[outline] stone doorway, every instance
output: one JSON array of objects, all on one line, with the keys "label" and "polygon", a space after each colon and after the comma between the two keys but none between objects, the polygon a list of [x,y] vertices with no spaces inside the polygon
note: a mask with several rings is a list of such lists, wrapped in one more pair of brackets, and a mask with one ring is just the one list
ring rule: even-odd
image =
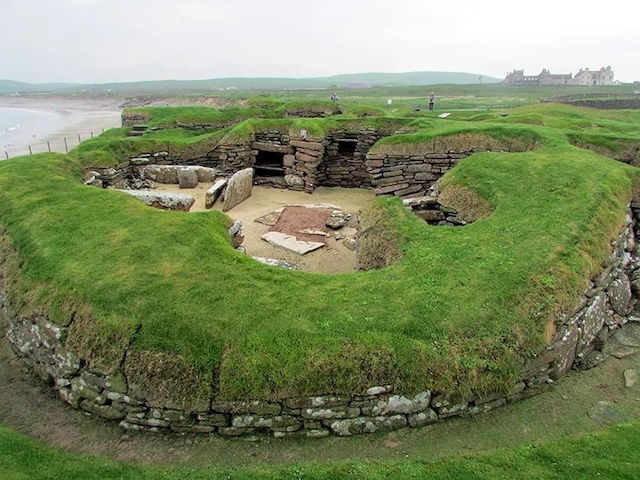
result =
[{"label": "stone doorway", "polygon": [[284,157],[284,153],[259,150],[255,158],[254,171],[254,184],[261,185],[285,186],[284,176],[285,174]]}]

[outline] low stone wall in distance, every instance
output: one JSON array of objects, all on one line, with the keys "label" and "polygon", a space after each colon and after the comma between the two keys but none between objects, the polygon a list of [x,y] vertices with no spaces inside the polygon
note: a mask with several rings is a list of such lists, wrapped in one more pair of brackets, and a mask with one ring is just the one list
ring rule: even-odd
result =
[{"label": "low stone wall in distance", "polygon": [[18,318],[0,291],[0,324],[7,327],[6,336],[17,355],[27,360],[42,377],[52,384],[61,398],[72,406],[102,418],[118,421],[124,429],[139,430],[187,432],[236,436],[262,432],[269,433],[276,437],[297,437],[316,438],[331,435],[345,436],[410,427],[419,427],[459,415],[475,415],[542,392],[572,368],[589,368],[603,360],[602,350],[610,334],[630,319],[639,320],[630,316],[636,302],[633,293],[640,289],[640,255],[636,249],[635,219],[640,210],[640,205],[632,204],[635,215],[629,214],[626,228],[613,243],[612,252],[603,265],[601,273],[593,279],[572,314],[558,320],[556,333],[546,350],[524,367],[520,378],[509,391],[470,399],[455,392],[397,392],[392,385],[373,385],[367,392],[348,396],[319,396],[271,402],[255,399],[240,401],[220,401],[216,398],[188,399],[189,408],[181,408],[177,402],[164,399],[155,391],[144,394],[133,378],[127,378],[125,366],[111,375],[103,375],[87,369],[83,361],[65,347],[69,327],[54,326],[44,315],[33,318]]}]

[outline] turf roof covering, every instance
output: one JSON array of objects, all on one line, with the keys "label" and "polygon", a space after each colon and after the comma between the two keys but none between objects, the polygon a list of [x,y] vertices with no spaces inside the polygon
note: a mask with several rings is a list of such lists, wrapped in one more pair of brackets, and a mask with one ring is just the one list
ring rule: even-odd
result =
[{"label": "turf roof covering", "polygon": [[[195,395],[213,395],[220,399],[278,399],[302,395],[362,393],[373,385],[394,384],[396,391],[408,393],[426,388],[443,392],[481,393],[507,388],[515,382],[524,363],[543,349],[553,333],[553,316],[570,310],[610,250],[609,242],[620,232],[639,170],[570,145],[565,138],[573,118],[627,126],[631,136],[638,120],[621,111],[620,117],[600,119],[594,110],[561,108],[560,115],[548,106],[522,109],[522,115],[542,115],[550,122],[563,123],[563,129],[524,124],[506,125],[484,121],[414,120],[415,134],[403,136],[402,144],[472,131],[536,139],[542,149],[518,153],[477,153],[464,160],[440,181],[442,188],[455,185],[474,192],[491,207],[491,215],[463,228],[432,227],[408,212],[398,199],[380,198],[368,208],[368,214],[382,216],[403,256],[396,264],[382,270],[327,276],[267,267],[232,249],[226,234],[231,219],[215,211],[188,214],[155,210],[124,194],[81,185],[83,167],[91,164],[90,150],[79,149],[68,155],[42,154],[0,162],[0,224],[4,231],[2,251],[8,300],[25,315],[45,311],[56,323],[67,324],[74,318],[69,344],[98,371],[114,370],[127,349],[138,358],[173,358],[165,375]],[[399,143],[392,136],[378,143]],[[120,139],[135,147],[137,139]],[[118,138],[106,139],[116,148]],[[186,381],[178,372],[189,371]]]}]

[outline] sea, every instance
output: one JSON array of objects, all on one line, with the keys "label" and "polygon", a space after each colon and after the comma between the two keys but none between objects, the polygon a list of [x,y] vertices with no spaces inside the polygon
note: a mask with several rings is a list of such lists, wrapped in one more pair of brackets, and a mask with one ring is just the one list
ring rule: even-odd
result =
[{"label": "sea", "polygon": [[41,144],[47,136],[58,130],[63,122],[62,117],[55,113],[42,111],[2,107],[0,110],[0,159],[6,159],[6,151],[10,154],[20,152],[24,154],[28,153],[29,145]]}]

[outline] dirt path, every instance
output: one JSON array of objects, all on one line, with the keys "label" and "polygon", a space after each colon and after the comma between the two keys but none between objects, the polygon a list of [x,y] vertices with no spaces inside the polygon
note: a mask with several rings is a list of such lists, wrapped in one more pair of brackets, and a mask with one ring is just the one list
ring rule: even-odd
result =
[{"label": "dirt path", "polygon": [[300,441],[277,440],[264,436],[248,439],[225,439],[212,436],[170,435],[143,433],[124,433],[114,424],[105,422],[70,408],[55,396],[52,390],[15,358],[4,338],[0,342],[0,421],[23,433],[40,439],[65,450],[102,455],[117,460],[195,466],[246,466],[270,463],[286,463],[308,461],[339,462],[363,459],[402,459],[407,458],[428,460],[444,456],[477,452],[556,438],[600,429],[603,424],[590,418],[588,412],[600,401],[607,401],[630,419],[640,419],[640,388],[631,389],[624,386],[623,374],[626,369],[640,369],[640,354],[620,360],[612,358],[599,367],[582,373],[572,372],[545,394],[476,417],[454,419],[422,429],[407,429],[385,434],[366,435],[358,437]]}]

